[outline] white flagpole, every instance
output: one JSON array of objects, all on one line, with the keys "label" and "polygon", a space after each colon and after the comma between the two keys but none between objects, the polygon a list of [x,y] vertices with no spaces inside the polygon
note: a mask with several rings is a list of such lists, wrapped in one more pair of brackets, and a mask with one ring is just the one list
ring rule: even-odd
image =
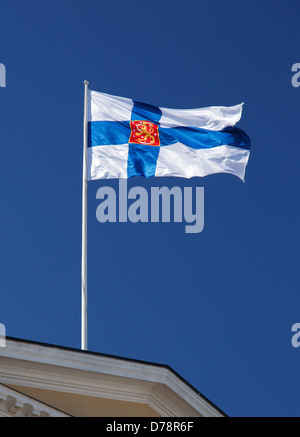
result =
[{"label": "white flagpole", "polygon": [[83,145],[83,166],[82,189],[82,253],[81,276],[81,350],[87,350],[87,154],[88,132],[88,91],[89,81],[84,81],[84,122]]}]

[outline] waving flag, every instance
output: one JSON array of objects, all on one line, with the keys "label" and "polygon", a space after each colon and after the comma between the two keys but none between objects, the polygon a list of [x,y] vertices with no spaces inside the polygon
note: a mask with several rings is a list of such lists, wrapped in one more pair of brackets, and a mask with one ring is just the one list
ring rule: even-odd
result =
[{"label": "waving flag", "polygon": [[87,181],[99,179],[128,178],[133,176],[154,177],[168,176],[190,178],[196,176],[204,176],[216,173],[230,173],[244,180],[246,167],[250,152],[250,140],[246,133],[234,126],[241,119],[242,104],[229,107],[217,106],[193,109],[170,109],[89,90],[89,82],[85,80],[84,107],[84,121],[82,213],[82,225],[81,308],[81,348],[87,351]]},{"label": "waving flag", "polygon": [[250,151],[250,140],[246,133],[240,129],[234,127],[241,117],[243,104],[229,107],[217,106],[193,109],[172,109],[155,106],[130,99],[106,94],[89,90],[88,109],[88,147],[87,155],[89,180],[116,178],[128,178],[133,176],[154,177],[168,176],[190,178],[196,176],[204,176],[215,173],[230,173],[237,176],[244,181],[246,166],[248,162]]}]

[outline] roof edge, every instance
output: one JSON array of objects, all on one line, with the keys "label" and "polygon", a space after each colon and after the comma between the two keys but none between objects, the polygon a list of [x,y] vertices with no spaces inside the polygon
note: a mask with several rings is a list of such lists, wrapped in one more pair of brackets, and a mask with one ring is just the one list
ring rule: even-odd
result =
[{"label": "roof edge", "polygon": [[144,360],[136,359],[109,354],[88,350],[83,350],[72,347],[55,344],[32,340],[19,338],[10,336],[6,336],[6,340],[25,343],[34,345],[38,345],[43,347],[54,348],[67,351],[83,354],[115,359],[117,360],[124,361],[152,366],[165,369],[171,372],[180,380],[185,384],[196,394],[204,399],[208,404],[225,417],[228,417],[228,415],[211,401],[202,393],[198,390],[190,383],[178,373],[169,365],[165,364],[152,362]]}]

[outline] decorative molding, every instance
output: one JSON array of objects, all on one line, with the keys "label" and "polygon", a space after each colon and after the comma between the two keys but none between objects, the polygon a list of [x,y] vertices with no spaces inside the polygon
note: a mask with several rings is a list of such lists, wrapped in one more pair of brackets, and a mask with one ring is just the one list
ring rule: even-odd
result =
[{"label": "decorative molding", "polygon": [[31,398],[8,387],[6,387],[0,384],[0,417],[68,417],[68,415],[57,410]]}]

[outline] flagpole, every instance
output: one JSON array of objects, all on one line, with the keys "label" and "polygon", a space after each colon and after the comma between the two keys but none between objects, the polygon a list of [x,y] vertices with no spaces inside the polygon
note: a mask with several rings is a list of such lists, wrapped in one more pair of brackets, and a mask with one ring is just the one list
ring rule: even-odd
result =
[{"label": "flagpole", "polygon": [[84,118],[83,125],[84,123],[83,142],[83,164],[82,187],[82,245],[81,280],[81,350],[87,350],[87,154],[88,132],[88,91],[89,82],[84,80]]}]

